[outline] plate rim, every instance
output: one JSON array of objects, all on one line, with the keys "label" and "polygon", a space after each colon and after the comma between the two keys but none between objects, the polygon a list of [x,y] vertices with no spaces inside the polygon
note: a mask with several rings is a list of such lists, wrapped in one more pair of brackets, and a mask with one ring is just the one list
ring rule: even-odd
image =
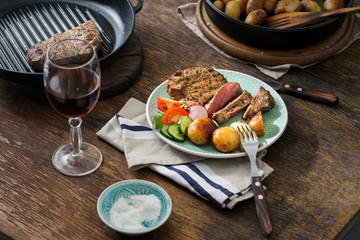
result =
[{"label": "plate rim", "polygon": [[[209,158],[235,158],[248,156],[245,152],[227,153],[222,153],[220,152],[216,154],[210,153],[205,153],[192,150],[182,147],[178,145],[161,134],[158,130],[154,129],[148,106],[156,91],[164,85],[167,84],[167,80],[165,80],[154,89],[150,95],[146,103],[146,116],[148,123],[157,136],[161,139],[166,143],[175,148],[183,152],[189,153],[189,154],[202,157]],[[258,82],[263,86],[266,86],[267,89],[271,89],[272,93],[275,93],[277,98],[281,102],[282,108],[285,113],[284,126],[274,138],[272,141],[265,145],[261,146],[258,150],[259,152],[269,147],[277,141],[281,137],[285,130],[287,126],[288,122],[288,111],[285,103],[280,95],[270,86],[263,81],[257,78],[247,74],[240,72],[232,70],[223,69],[212,67],[221,74],[223,74],[223,72],[227,72],[242,75]]]}]

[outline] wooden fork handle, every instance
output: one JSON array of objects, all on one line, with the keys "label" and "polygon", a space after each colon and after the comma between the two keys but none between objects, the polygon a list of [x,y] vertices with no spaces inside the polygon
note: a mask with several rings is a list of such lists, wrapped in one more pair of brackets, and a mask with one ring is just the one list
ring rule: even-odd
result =
[{"label": "wooden fork handle", "polygon": [[351,14],[355,13],[360,12],[360,6],[356,6],[358,7],[344,8],[328,11],[320,12],[320,15],[323,17],[336,17],[345,14]]},{"label": "wooden fork handle", "polygon": [[334,106],[338,104],[339,100],[339,98],[335,95],[314,90],[296,86],[291,84],[283,83],[280,87],[279,91],[281,92],[290,94],[295,96],[304,98],[310,100],[323,103],[329,105]]},{"label": "wooden fork handle", "polygon": [[251,178],[252,186],[254,194],[255,203],[258,217],[259,218],[261,231],[264,236],[269,236],[272,231],[272,225],[267,205],[263,188],[262,181],[260,176],[255,176]]}]

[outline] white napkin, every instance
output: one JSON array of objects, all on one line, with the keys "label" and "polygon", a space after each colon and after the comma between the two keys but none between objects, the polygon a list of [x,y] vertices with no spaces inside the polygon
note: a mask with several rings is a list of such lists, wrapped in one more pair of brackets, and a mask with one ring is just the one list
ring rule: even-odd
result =
[{"label": "white napkin", "polygon": [[[133,98],[131,98],[123,107],[97,134],[101,138],[109,143],[124,153],[128,165],[130,169],[136,170],[143,167],[147,167],[169,178],[217,206],[230,209],[234,207],[236,203],[252,197],[253,193],[251,187],[250,164],[248,158],[224,159],[206,159],[188,154],[173,148],[160,139],[154,132],[147,122],[145,112],[145,104]],[[266,154],[266,150],[258,154],[257,164],[262,178],[266,177],[274,170],[260,159]]]},{"label": "white napkin", "polygon": [[[276,66],[271,66],[256,64],[249,62],[244,61],[234,57],[228,54],[216,46],[204,36],[197,24],[196,19],[196,9],[197,3],[188,3],[177,8],[177,13],[180,18],[188,28],[189,28],[199,37],[210,46],[216,50],[223,55],[231,59],[247,64],[253,64],[257,68],[263,73],[275,79],[278,79],[287,73],[291,67],[295,67],[303,69],[312,65],[317,64],[317,62],[307,65],[303,66],[295,64],[284,64]],[[338,52],[334,53],[334,55],[338,54],[350,46],[352,42],[353,42],[360,38],[360,14],[353,14],[354,18],[354,27],[352,35],[350,38],[348,43]]]}]

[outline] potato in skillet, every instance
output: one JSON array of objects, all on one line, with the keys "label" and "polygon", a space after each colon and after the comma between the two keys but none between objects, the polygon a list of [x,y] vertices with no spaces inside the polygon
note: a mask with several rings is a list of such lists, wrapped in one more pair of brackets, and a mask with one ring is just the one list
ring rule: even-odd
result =
[{"label": "potato in skillet", "polygon": [[245,23],[256,25],[260,25],[264,24],[267,18],[267,14],[265,10],[261,9],[256,9],[248,14],[245,20]]}]

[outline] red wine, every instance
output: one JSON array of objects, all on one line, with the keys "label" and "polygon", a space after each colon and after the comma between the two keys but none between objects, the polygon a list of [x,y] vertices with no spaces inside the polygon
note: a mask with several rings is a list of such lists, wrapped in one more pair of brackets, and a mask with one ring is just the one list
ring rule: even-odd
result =
[{"label": "red wine", "polygon": [[99,75],[95,72],[88,69],[74,69],[70,70],[62,70],[51,73],[47,76],[48,78],[45,88],[46,95],[51,106],[60,114],[66,117],[82,117],[91,111],[95,105],[100,95],[100,82]]}]

